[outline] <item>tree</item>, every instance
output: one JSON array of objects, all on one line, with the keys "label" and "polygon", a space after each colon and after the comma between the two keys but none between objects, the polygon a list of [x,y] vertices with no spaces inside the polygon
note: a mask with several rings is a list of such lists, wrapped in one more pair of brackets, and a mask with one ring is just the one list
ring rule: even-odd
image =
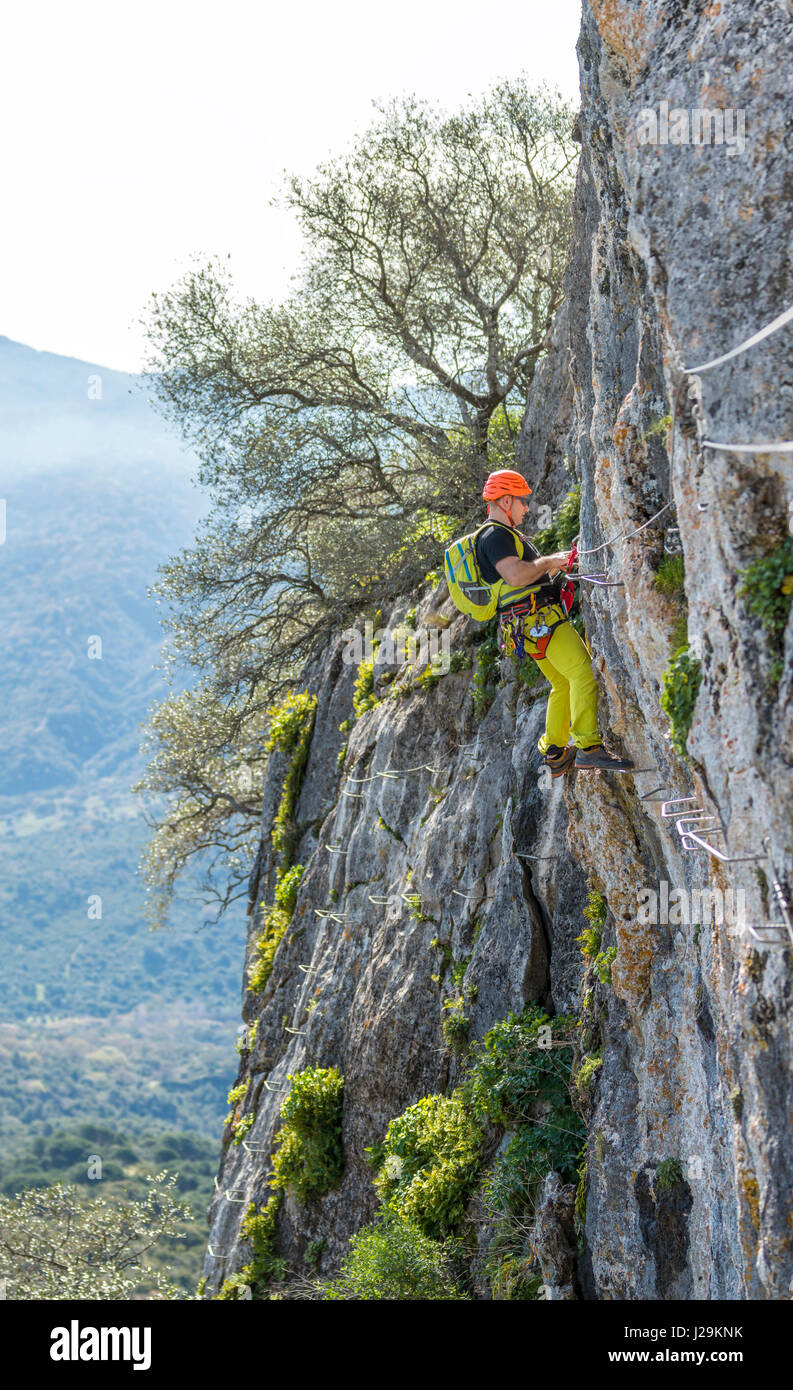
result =
[{"label": "tree", "polygon": [[184,1237],[178,1223],[194,1219],[189,1206],[172,1196],[176,1177],[166,1178],[165,1171],[147,1179],[151,1185],[145,1199],[121,1203],[98,1198],[86,1203],[75,1186],[57,1183],[48,1188],[28,1189],[10,1196],[0,1196],[0,1278],[5,1279],[7,1299],[72,1299],[103,1300],[128,1299],[144,1284],[165,1299],[183,1298],[185,1294],[167,1280],[165,1273],[141,1262],[141,1257],[163,1239]]},{"label": "tree", "polygon": [[143,910],[152,927],[164,927],[177,880],[194,855],[212,853],[202,884],[204,895],[218,903],[217,922],[243,882],[247,887],[251,861],[256,852],[263,780],[267,759],[265,734],[271,719],[268,713],[260,711],[243,719],[233,704],[228,707],[204,681],[195,688],[168,696],[155,706],[141,747],[152,754],[146,775],[132,786],[133,793],[178,791],[177,801],[160,818],[146,809],[143,816],[153,833],[138,865],[150,893]]},{"label": "tree", "polygon": [[[174,288],[154,298],[145,326],[149,343],[148,380],[158,409],[174,421],[201,458],[200,481],[215,493],[215,506],[194,546],[166,564],[154,592],[177,609],[168,619],[167,668],[180,660],[200,670],[221,713],[217,755],[233,761],[273,702],[293,687],[306,663],[339,628],[414,588],[436,564],[443,544],[476,515],[486,472],[504,462],[504,430],[512,447],[515,412],[522,408],[559,301],[570,232],[573,162],[572,111],[543,88],[532,92],[522,78],[505,83],[455,116],[443,115],[414,97],[388,103],[349,154],[320,167],[313,179],[288,178],[282,197],[298,218],[307,246],[305,269],[294,295],[281,306],[236,302],[227,264],[217,259],[190,271]],[[194,760],[178,723],[154,719],[152,729],[165,741],[165,759],[136,789],[176,794],[166,821],[198,846],[239,813],[230,801],[195,804]]]}]

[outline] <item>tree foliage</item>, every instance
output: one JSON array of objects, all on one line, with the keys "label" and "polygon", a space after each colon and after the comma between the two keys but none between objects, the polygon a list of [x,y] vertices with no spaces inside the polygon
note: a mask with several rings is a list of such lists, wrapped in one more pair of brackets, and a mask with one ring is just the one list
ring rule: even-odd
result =
[{"label": "tree foliage", "polygon": [[147,1179],[151,1188],[143,1200],[123,1202],[96,1198],[87,1202],[75,1186],[57,1183],[47,1188],[27,1189],[12,1196],[0,1196],[0,1277],[6,1280],[5,1297],[12,1299],[128,1300],[143,1282],[165,1299],[184,1299],[185,1293],[169,1282],[164,1272],[144,1263],[143,1256],[161,1240],[184,1237],[179,1225],[194,1218],[189,1206],[172,1195],[176,1176],[166,1177],[165,1171]]}]

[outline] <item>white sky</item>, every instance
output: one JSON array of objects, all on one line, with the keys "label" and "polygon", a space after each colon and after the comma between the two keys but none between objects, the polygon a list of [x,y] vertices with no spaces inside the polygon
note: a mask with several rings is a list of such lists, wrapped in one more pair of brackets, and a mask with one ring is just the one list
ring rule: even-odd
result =
[{"label": "white sky", "polygon": [[168,289],[188,266],[191,254],[231,253],[231,269],[238,294],[265,300],[284,297],[299,263],[300,238],[291,216],[268,206],[279,189],[283,168],[308,175],[318,163],[344,151],[377,115],[370,102],[412,91],[449,110],[521,70],[578,103],[577,39],[581,0],[474,0],[401,0],[387,11],[372,0],[292,0],[292,4],[170,0],[78,6],[73,0],[29,0],[5,11],[0,71],[3,212],[0,224],[0,262],[5,277],[0,300],[0,333],[29,345],[122,370],[140,369],[144,342],[136,322],[152,292]]}]

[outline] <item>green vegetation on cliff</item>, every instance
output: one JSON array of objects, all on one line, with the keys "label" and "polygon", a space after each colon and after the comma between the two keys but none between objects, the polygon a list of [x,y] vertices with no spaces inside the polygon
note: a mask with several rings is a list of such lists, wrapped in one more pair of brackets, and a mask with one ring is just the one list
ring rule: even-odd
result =
[{"label": "green vegetation on cliff", "polygon": [[257,993],[264,989],[271,973],[276,950],[287,929],[293,914],[303,866],[292,863],[298,833],[295,823],[296,808],[310,749],[316,715],[317,697],[304,691],[289,693],[283,703],[270,711],[269,735],[264,748],[269,754],[276,748],[290,759],[283,785],[281,798],[271,830],[271,842],[280,859],[277,868],[273,904],[265,909],[262,930],[256,943],[257,959],[250,978],[249,989]]},{"label": "green vegetation on cliff", "polygon": [[287,1076],[292,1085],[280,1109],[282,1124],[273,1141],[272,1169],[268,1182],[272,1195],[258,1209],[251,1203],[247,1209],[241,1232],[252,1248],[252,1261],[225,1279],[217,1298],[225,1301],[243,1298],[270,1299],[270,1281],[283,1278],[286,1263],[277,1253],[277,1217],[285,1194],[289,1193],[301,1203],[314,1202],[339,1183],[343,1172],[342,1121],[344,1079],[336,1067],[307,1069]]},{"label": "green vegetation on cliff", "polygon": [[[368,1150],[382,1207],[377,1221],[366,1229],[359,1246],[351,1247],[341,1278],[325,1296],[379,1298],[437,1296],[416,1293],[411,1270],[428,1267],[432,1271],[430,1283],[449,1284],[453,1267],[456,1296],[469,1297],[476,1250],[463,1228],[470,1202],[481,1200],[494,1227],[488,1255],[482,1274],[496,1297],[536,1298],[537,1272],[526,1246],[526,1236],[545,1174],[556,1170],[565,1181],[576,1181],[586,1129],[572,1103],[570,1080],[576,1021],[568,1017],[551,1018],[532,1003],[519,1015],[510,1014],[470,1047],[463,1083],[449,1096],[427,1096],[390,1121],[383,1139]],[[487,1161],[488,1138],[505,1138],[494,1161]]]}]

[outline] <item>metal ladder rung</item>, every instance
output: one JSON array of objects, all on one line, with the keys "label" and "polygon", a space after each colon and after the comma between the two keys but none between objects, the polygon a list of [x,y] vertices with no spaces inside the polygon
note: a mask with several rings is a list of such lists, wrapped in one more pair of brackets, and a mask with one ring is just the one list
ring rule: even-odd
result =
[{"label": "metal ladder rung", "polygon": [[658,784],[660,785],[652,789],[638,798],[642,802],[659,802],[663,803],[667,798],[665,793],[660,798],[655,794],[664,790],[664,784]]},{"label": "metal ladder rung", "polygon": [[728,856],[691,831],[681,833],[681,845],[685,852],[689,852],[699,848],[703,849],[719,861],[725,863],[747,862],[765,858],[769,856],[756,854],[745,856]]},{"label": "metal ladder rung", "polygon": [[[765,946],[781,946],[787,948],[792,944],[787,932],[786,923],[768,923],[758,929],[747,923],[745,925],[748,932],[761,944]],[[762,932],[769,932],[773,935],[769,937],[761,935]]]},{"label": "metal ladder rung", "polygon": [[[661,814],[664,819],[674,818],[678,815],[686,814],[690,814],[691,810],[678,812],[669,810],[668,808],[679,805],[684,805],[688,806],[697,799],[693,797],[674,798],[663,801],[661,805]],[[697,808],[703,811],[704,808]]]},{"label": "metal ladder rung", "polygon": [[[695,830],[706,830],[710,833],[717,833],[726,835],[726,831],[722,824],[706,824],[706,822],[715,822],[716,816],[708,815],[704,814],[679,815],[675,821],[675,826],[681,837]],[[690,827],[690,831],[686,829],[680,827]]]}]

